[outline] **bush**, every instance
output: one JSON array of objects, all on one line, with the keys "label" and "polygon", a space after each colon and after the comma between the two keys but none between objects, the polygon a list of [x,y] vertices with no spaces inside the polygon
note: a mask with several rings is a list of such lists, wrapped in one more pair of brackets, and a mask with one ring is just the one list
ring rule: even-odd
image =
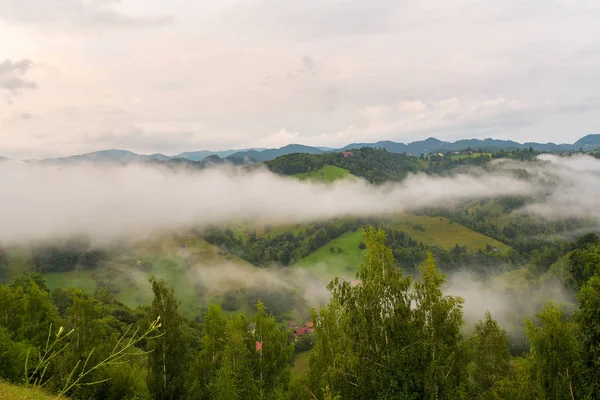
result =
[{"label": "bush", "polygon": [[365,247],[367,247],[365,243],[361,241],[359,244],[359,249],[363,250],[367,248]]},{"label": "bush", "polygon": [[421,224],[415,224],[412,226],[413,230],[424,231],[425,231],[425,229],[423,225]]},{"label": "bush", "polygon": [[0,328],[0,376],[13,382],[21,381],[23,374],[23,370],[25,363],[27,352],[34,349],[25,343],[12,341],[11,333],[4,328]]},{"label": "bush", "polygon": [[227,311],[236,311],[241,307],[241,303],[237,295],[234,291],[227,291],[229,292],[225,292],[224,297],[221,303],[222,310],[223,309]]},{"label": "bush", "polygon": [[312,349],[316,343],[317,339],[316,334],[314,333],[309,333],[311,334],[306,334],[298,338],[295,344],[295,353],[301,353]]}]

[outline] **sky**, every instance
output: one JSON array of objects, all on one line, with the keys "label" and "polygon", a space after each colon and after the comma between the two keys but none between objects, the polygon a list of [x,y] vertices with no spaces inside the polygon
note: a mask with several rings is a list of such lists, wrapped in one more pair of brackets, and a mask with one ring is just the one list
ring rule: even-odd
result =
[{"label": "sky", "polygon": [[270,0],[170,0],[0,0],[0,156],[24,159],[70,155],[111,148],[172,155],[185,151],[259,147],[278,147],[291,143],[337,147],[350,143],[389,140],[406,142],[434,137],[444,140],[488,137],[526,141],[571,143],[590,133],[600,133],[600,4],[597,0],[314,0],[292,1]]}]

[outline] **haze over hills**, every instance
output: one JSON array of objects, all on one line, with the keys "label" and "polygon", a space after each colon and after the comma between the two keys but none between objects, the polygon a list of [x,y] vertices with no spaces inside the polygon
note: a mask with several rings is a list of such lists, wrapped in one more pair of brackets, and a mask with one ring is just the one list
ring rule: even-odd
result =
[{"label": "haze over hills", "polygon": [[[426,154],[442,151],[457,151],[469,148],[498,151],[499,150],[512,150],[532,148],[537,151],[548,152],[567,152],[588,151],[600,148],[600,134],[590,134],[583,137],[572,144],[564,143],[559,144],[530,142],[520,143],[511,140],[487,139],[465,139],[452,142],[447,142],[431,137],[424,140],[407,143],[402,143],[391,141],[385,141],[358,143],[352,143],[337,149],[328,147],[316,147],[299,144],[291,144],[275,149],[254,148],[235,150],[213,151],[207,150],[184,152],[173,156],[157,153],[148,155],[140,154],[125,150],[112,149],[71,156],[44,159],[38,161],[45,162],[77,162],[81,161],[126,163],[158,160],[163,161],[175,159],[187,159],[191,161],[201,161],[210,156],[217,156],[221,158],[242,159],[258,162],[270,161],[280,156],[295,153],[319,154],[367,147],[380,148],[393,153],[406,153],[415,155]],[[0,160],[6,158],[0,156]]]},{"label": "haze over hills", "polygon": [[184,152],[177,155],[173,156],[173,158],[185,158],[194,161],[200,161],[209,156],[214,155],[224,158],[228,157],[238,152],[249,151],[255,151],[259,152],[267,149],[264,148],[250,148],[248,149],[236,149],[220,151],[215,151],[205,150],[189,152]]}]

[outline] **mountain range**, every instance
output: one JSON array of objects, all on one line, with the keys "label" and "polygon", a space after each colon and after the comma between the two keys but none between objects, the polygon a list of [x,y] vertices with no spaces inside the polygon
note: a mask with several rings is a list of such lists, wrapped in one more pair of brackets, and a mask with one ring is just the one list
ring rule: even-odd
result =
[{"label": "mountain range", "polygon": [[154,161],[163,161],[177,159],[186,159],[192,161],[201,161],[210,156],[237,160],[244,159],[259,162],[268,161],[287,154],[298,153],[321,154],[327,152],[336,152],[364,147],[382,148],[394,153],[404,153],[416,155],[445,151],[457,151],[469,148],[495,151],[533,148],[537,151],[552,152],[573,152],[600,149],[600,134],[591,134],[581,138],[573,144],[539,143],[533,142],[519,143],[511,140],[485,139],[465,139],[452,142],[447,142],[431,137],[425,140],[408,143],[402,143],[390,141],[381,141],[373,143],[352,143],[338,149],[326,147],[314,147],[297,144],[291,144],[275,149],[255,148],[235,150],[215,151],[204,150],[200,151],[186,152],[171,156],[158,153],[147,155],[139,154],[125,150],[112,149],[65,157],[43,159],[38,161],[45,163],[67,163],[84,161],[95,162],[111,162],[124,163]]}]

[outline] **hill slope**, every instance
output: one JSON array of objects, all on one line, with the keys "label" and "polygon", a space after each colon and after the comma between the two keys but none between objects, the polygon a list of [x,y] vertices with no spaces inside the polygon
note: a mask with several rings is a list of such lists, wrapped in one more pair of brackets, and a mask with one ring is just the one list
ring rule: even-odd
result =
[{"label": "hill slope", "polygon": [[591,134],[586,136],[585,136],[574,143],[574,146],[584,146],[588,145],[595,146],[600,146],[600,134]]},{"label": "hill slope", "polygon": [[306,146],[298,144],[292,144],[285,146],[278,149],[268,149],[260,151],[254,150],[245,151],[237,152],[231,155],[232,157],[249,158],[255,159],[259,161],[269,161],[281,156],[296,153],[318,154],[322,154],[324,150],[314,147]]},{"label": "hill slope", "polygon": [[402,180],[411,172],[416,172],[423,169],[416,157],[393,153],[383,150],[364,147],[345,155],[341,153],[307,154],[291,154],[279,157],[266,163],[269,169],[276,173],[286,175],[293,175],[306,173],[317,170],[327,165],[348,170],[350,174],[363,178],[373,183],[382,183],[389,180],[396,181]]},{"label": "hill slope", "polygon": [[[148,279],[152,276],[165,279],[168,283],[176,288],[178,296],[182,302],[181,309],[186,316],[196,316],[211,301],[219,302],[222,295],[226,290],[242,288],[251,280],[242,281],[239,276],[251,276],[260,270],[244,260],[220,250],[195,235],[181,235],[177,237],[162,237],[113,250],[108,259],[104,261],[96,268],[91,270],[81,269],[65,272],[46,272],[42,274],[49,288],[66,287],[77,287],[92,295],[100,286],[106,286],[114,294],[116,299],[131,307],[146,304],[152,301],[152,294]],[[32,269],[31,260],[23,259],[20,273]]]},{"label": "hill slope", "polygon": [[19,386],[6,383],[0,381],[0,399],[7,400],[53,400],[57,397],[47,393],[36,389]]},{"label": "hill slope", "polygon": [[425,140],[406,143],[387,141],[352,143],[340,148],[318,147],[307,146],[299,144],[290,144],[280,148],[273,149],[255,148],[218,151],[212,151],[208,150],[185,152],[172,156],[167,156],[159,153],[148,155],[142,155],[124,150],[103,150],[85,154],[56,158],[49,158],[41,161],[48,162],[94,161],[119,162],[134,162],[152,160],[165,160],[173,158],[184,158],[194,161],[200,161],[209,156],[216,155],[222,158],[232,156],[251,159],[261,162],[273,160],[279,156],[295,153],[321,154],[326,152],[333,153],[338,153],[344,150],[357,149],[365,147],[384,149],[389,152],[396,153],[406,153],[416,155],[434,153],[441,151],[458,151],[470,148],[474,150],[481,149],[488,151],[527,149],[531,146],[535,151],[550,152],[577,152],[582,147],[586,150],[600,149],[600,134],[590,134],[571,144],[542,143],[532,142],[520,143],[509,140],[501,140],[489,138],[483,139],[464,139],[453,142],[447,142],[431,137]]},{"label": "hill slope", "polygon": [[[436,217],[402,214],[386,220],[383,226],[404,232],[414,240],[428,246],[434,246],[449,251],[453,249],[456,245],[463,246],[472,251],[483,250],[490,248],[497,249],[499,254],[506,254],[511,248],[507,245],[457,223],[453,223],[444,217]],[[362,231],[344,233],[341,237],[328,242],[307,256],[297,261],[293,266],[307,269],[322,280],[327,281],[337,276],[353,280],[363,260],[363,251],[358,247],[363,239]],[[399,258],[397,261],[402,262]]]},{"label": "hill slope", "polygon": [[308,180],[320,182],[332,182],[337,180],[346,178],[353,177],[348,170],[338,167],[330,165],[323,165],[320,169],[294,175],[296,177],[302,180]]},{"label": "hill slope", "polygon": [[109,150],[103,150],[79,155],[75,155],[66,157],[52,158],[41,160],[45,163],[62,163],[85,162],[119,163],[141,162],[151,160],[166,160],[171,157],[158,153],[150,155],[140,155],[126,150],[112,149]]}]

